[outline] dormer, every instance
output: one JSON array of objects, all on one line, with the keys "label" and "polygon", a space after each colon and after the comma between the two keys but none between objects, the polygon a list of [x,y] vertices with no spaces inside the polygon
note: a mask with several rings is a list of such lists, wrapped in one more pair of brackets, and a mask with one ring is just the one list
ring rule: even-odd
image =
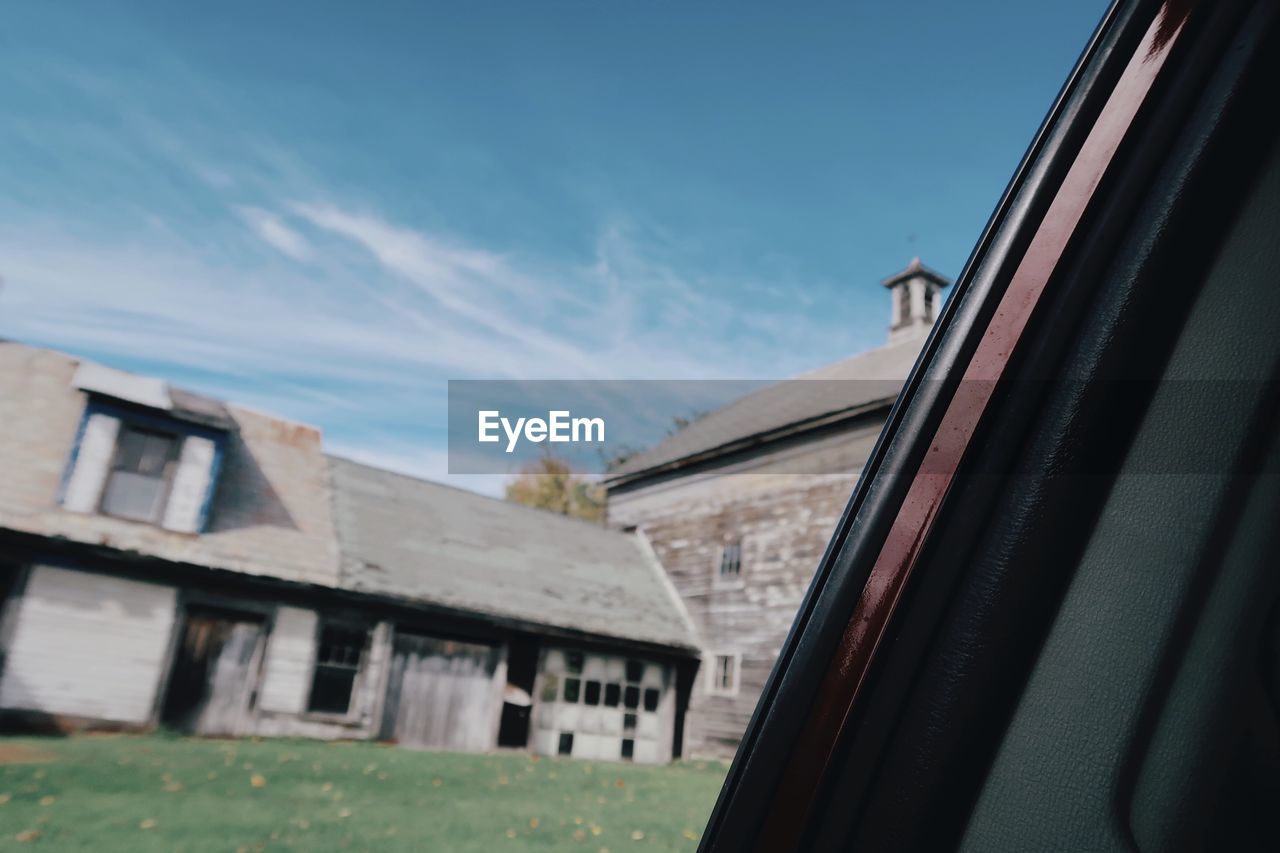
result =
[{"label": "dormer", "polygon": [[891,291],[891,322],[889,328],[889,343],[895,343],[905,339],[925,336],[942,308],[942,289],[950,285],[950,280],[926,266],[916,256],[904,270],[883,280],[882,284]]},{"label": "dormer", "polygon": [[138,376],[88,362],[80,364],[71,383],[86,395],[85,409],[63,480],[59,503],[69,511],[97,514],[150,524],[177,532],[200,533],[205,527],[223,452],[235,423],[221,402],[173,388],[159,379]]}]

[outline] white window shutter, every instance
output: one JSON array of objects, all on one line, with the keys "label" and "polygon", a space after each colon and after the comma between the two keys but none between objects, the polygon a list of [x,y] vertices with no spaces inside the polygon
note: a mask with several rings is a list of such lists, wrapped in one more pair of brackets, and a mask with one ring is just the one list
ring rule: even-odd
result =
[{"label": "white window shutter", "polygon": [[114,452],[120,423],[118,419],[102,413],[94,413],[88,417],[81,436],[72,471],[66,483],[62,502],[65,509],[78,512],[95,512],[103,489]]},{"label": "white window shutter", "polygon": [[202,512],[211,483],[215,446],[213,440],[197,436],[187,436],[183,441],[177,468],[174,474],[161,526],[174,531],[194,533],[199,531],[203,523]]}]

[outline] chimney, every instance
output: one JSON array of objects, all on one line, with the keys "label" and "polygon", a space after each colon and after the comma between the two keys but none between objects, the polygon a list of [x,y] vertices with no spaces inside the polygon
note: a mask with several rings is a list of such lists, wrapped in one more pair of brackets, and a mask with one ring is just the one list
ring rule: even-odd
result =
[{"label": "chimney", "polygon": [[889,328],[889,342],[894,343],[914,337],[922,337],[928,332],[941,309],[942,301],[941,290],[951,284],[950,280],[926,266],[916,257],[900,272],[883,280],[882,284],[891,291],[891,322]]}]

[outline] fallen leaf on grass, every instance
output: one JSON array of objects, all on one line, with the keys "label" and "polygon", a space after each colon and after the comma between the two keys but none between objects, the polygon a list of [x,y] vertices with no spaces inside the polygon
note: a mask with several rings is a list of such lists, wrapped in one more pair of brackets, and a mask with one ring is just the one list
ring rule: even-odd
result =
[{"label": "fallen leaf on grass", "polygon": [[443,780],[439,778],[433,778],[432,783],[433,786],[438,787],[443,784]]},{"label": "fallen leaf on grass", "polygon": [[46,795],[39,800],[39,804],[42,806],[50,806],[56,802],[56,797],[50,795]]},{"label": "fallen leaf on grass", "polygon": [[699,835],[694,831],[686,828],[683,832],[683,837],[688,840],[695,841],[699,839]]},{"label": "fallen leaf on grass", "polygon": [[625,782],[622,778],[618,778],[615,782],[615,787],[620,789],[625,788]]},{"label": "fallen leaf on grass", "polygon": [[599,836],[602,832],[602,828],[598,825],[593,824],[590,828],[590,831],[593,836]]},{"label": "fallen leaf on grass", "polygon": [[580,842],[585,840],[586,836],[586,832],[582,829],[578,829],[574,831],[572,836],[574,840]]},{"label": "fallen leaf on grass", "polygon": [[25,830],[15,834],[15,840],[22,842],[28,842],[36,840],[41,836],[40,832],[36,830]]},{"label": "fallen leaf on grass", "polygon": [[332,782],[325,782],[321,787],[321,791],[326,793],[332,790],[334,786]]},{"label": "fallen leaf on grass", "polygon": [[250,778],[250,784],[256,788],[263,788],[267,783],[266,779],[262,774],[255,773]]},{"label": "fallen leaf on grass", "polygon": [[184,790],[184,784],[174,781],[167,783],[164,787],[165,792],[175,793],[180,792]]},{"label": "fallen leaf on grass", "polygon": [[337,814],[339,818],[349,818],[352,814],[352,809],[343,807],[345,808],[340,809]]},{"label": "fallen leaf on grass", "polygon": [[505,834],[508,839],[513,839],[517,837],[517,832],[513,829],[508,829]]},{"label": "fallen leaf on grass", "polygon": [[3,804],[9,802],[12,796],[8,793],[0,793],[0,804]]},{"label": "fallen leaf on grass", "polygon": [[539,827],[540,823],[539,819],[536,817],[530,818],[529,824],[531,829],[536,829]]},{"label": "fallen leaf on grass", "polygon": [[644,839],[644,835],[643,831],[639,830],[633,830],[630,836],[632,841],[640,841]]},{"label": "fallen leaf on grass", "polygon": [[158,821],[153,818],[148,818],[141,821],[138,827],[143,830],[149,830],[154,828],[158,825]]}]

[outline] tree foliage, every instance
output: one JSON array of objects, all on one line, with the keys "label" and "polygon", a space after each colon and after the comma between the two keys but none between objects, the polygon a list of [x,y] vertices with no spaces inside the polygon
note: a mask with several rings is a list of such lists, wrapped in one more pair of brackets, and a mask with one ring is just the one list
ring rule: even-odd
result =
[{"label": "tree foliage", "polygon": [[605,504],[603,487],[574,471],[568,463],[551,455],[545,455],[523,467],[518,475],[506,484],[505,491],[506,500],[590,521],[599,521],[603,519]]}]

